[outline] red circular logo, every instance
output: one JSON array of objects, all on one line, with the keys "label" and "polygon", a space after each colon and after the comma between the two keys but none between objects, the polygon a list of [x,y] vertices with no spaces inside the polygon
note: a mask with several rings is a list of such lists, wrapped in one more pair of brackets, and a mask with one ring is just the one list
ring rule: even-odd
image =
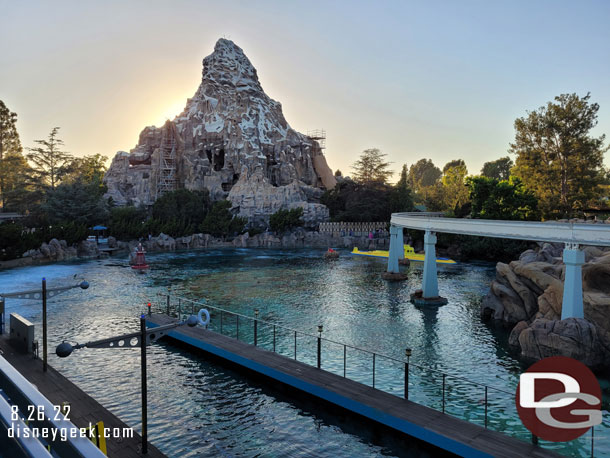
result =
[{"label": "red circular logo", "polygon": [[543,359],[534,364],[521,375],[516,394],[516,404],[519,416],[526,428],[536,436],[544,440],[558,442],[576,439],[588,431],[590,427],[601,423],[601,389],[596,377],[587,366],[572,358],[557,356]]}]

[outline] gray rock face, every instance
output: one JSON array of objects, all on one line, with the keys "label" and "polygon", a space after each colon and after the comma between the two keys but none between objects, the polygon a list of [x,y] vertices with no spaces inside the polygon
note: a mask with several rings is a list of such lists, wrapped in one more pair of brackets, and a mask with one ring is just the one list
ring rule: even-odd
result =
[{"label": "gray rock face", "polygon": [[[259,82],[256,70],[240,48],[231,41],[221,38],[216,44],[214,52],[203,60],[202,82],[193,98],[189,99],[183,112],[162,127],[147,127],[141,132],[138,144],[130,153],[118,151],[104,179],[108,189],[107,197],[112,197],[117,204],[152,204],[163,191],[163,177],[169,177],[170,189],[183,188],[194,190],[208,189],[212,198],[216,200],[229,197],[243,216],[256,219],[272,209],[315,203],[321,189],[334,187],[336,182],[317,141],[292,129],[283,116],[281,104],[266,95]],[[243,176],[256,179],[256,191],[268,197],[248,201],[251,188],[244,181]],[[305,210],[313,218],[324,217],[324,210]],[[263,181],[265,185],[264,191],[260,186]]]},{"label": "gray rock face", "polygon": [[248,218],[249,222],[256,226],[266,226],[270,215],[281,209],[290,209],[299,207],[303,209],[303,220],[306,227],[315,227],[318,222],[329,220],[329,212],[327,207],[321,204],[308,202],[308,195],[319,198],[322,190],[305,185],[296,179],[286,186],[274,187],[264,175],[260,166],[250,175],[247,170],[243,170],[239,180],[233,187],[229,193],[228,199],[232,202],[233,208],[240,216]]},{"label": "gray rock face", "polygon": [[562,251],[557,245],[543,244],[539,250],[528,250],[520,255],[520,259],[509,264],[498,263],[496,267],[496,279],[492,282],[490,290],[481,303],[481,314],[484,319],[492,319],[512,328],[509,340],[510,345],[519,348],[523,357],[534,360],[555,355],[569,356],[579,360],[593,368],[606,369],[610,367],[610,253],[606,248],[584,247],[587,262],[582,267],[584,314],[585,318],[561,320],[561,314],[565,268],[561,261]]}]

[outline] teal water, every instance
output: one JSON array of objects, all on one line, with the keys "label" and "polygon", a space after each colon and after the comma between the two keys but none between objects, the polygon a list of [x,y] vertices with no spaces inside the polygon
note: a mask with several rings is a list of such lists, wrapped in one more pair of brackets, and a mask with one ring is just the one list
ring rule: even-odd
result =
[{"label": "teal water", "polygon": [[[338,261],[324,261],[319,250],[273,250],[235,249],[156,254],[147,257],[152,269],[144,275],[130,269],[126,257],[14,269],[0,272],[0,291],[5,292],[36,287],[45,275],[50,285],[67,283],[74,274],[85,277],[92,285],[87,291],[71,290],[49,302],[49,340],[51,350],[62,340],[81,342],[138,330],[138,317],[148,301],[159,307],[166,302],[156,293],[174,293],[252,317],[257,308],[261,320],[274,321],[297,331],[297,359],[315,365],[316,340],[312,337],[321,323],[325,338],[375,352],[375,387],[403,396],[404,366],[379,355],[402,359],[406,347],[412,348],[410,379],[410,399],[441,410],[443,377],[429,370],[418,369],[415,365],[451,374],[445,380],[445,406],[447,413],[484,425],[485,385],[489,386],[488,397],[489,427],[529,441],[529,433],[523,428],[514,408],[513,394],[523,367],[506,346],[506,334],[481,322],[478,306],[494,275],[493,265],[470,263],[439,267],[440,294],[449,298],[449,304],[436,310],[422,310],[409,303],[409,293],[421,284],[421,266],[414,262],[409,269],[409,281],[392,284],[380,279],[385,265],[383,260],[350,257],[346,251]],[[166,343],[157,343],[149,348],[149,439],[169,456],[418,456],[424,452],[415,445],[408,448],[381,441],[357,424],[349,425],[327,413],[291,400],[239,374]],[[138,350],[85,349],[62,361],[53,354],[49,362],[133,427],[140,430],[139,357]],[[372,355],[355,349],[346,348],[346,376],[372,385]],[[344,346],[323,342],[322,368],[344,375]],[[590,456],[591,438],[589,433],[570,444],[541,444],[572,456]],[[7,312],[17,312],[33,321],[40,330],[40,303],[8,299]],[[595,456],[610,456],[610,427],[607,422],[595,430]],[[294,334],[277,329],[276,350],[294,358]],[[273,348],[272,327],[261,325],[258,330],[259,346]],[[252,323],[242,319],[239,326],[239,339],[252,342]],[[223,333],[233,336],[238,329],[227,315],[223,319]],[[605,417],[610,393],[608,382],[603,380]],[[220,332],[220,315],[213,314],[211,327]]]}]

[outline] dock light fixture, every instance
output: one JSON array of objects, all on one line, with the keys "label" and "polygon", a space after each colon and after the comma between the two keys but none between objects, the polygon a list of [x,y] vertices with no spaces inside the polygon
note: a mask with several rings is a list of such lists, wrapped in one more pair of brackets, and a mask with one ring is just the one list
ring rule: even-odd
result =
[{"label": "dock light fixture", "polygon": [[318,325],[318,332],[320,335],[320,337],[323,331],[323,325]]},{"label": "dock light fixture", "polygon": [[[9,297],[17,299],[24,299],[28,300],[35,299],[42,299],[42,317],[43,339],[43,371],[47,372],[47,299],[74,288],[80,288],[84,290],[89,289],[89,284],[86,280],[82,280],[76,284],[51,288],[47,288],[46,278],[42,278],[42,285],[40,290],[32,290],[8,293],[0,293],[0,300],[4,303],[4,299]],[[2,326],[3,316],[0,320],[0,335],[3,331]],[[78,276],[74,275],[74,279]]]},{"label": "dock light fixture", "polygon": [[191,315],[187,320],[156,327],[147,329],[146,324],[145,315],[140,315],[140,331],[80,344],[73,345],[65,340],[56,347],[56,355],[61,358],[69,357],[75,350],[86,348],[113,348],[117,349],[128,348],[135,348],[140,347],[141,351],[141,384],[142,406],[142,438],[141,451],[144,455],[148,453],[147,408],[147,391],[146,346],[166,335],[171,330],[184,325],[191,327],[197,326],[198,321],[197,316]]},{"label": "dock light fixture", "polygon": [[405,348],[405,355],[407,359],[408,362],[412,354],[412,352],[411,348],[407,348],[406,350]]}]

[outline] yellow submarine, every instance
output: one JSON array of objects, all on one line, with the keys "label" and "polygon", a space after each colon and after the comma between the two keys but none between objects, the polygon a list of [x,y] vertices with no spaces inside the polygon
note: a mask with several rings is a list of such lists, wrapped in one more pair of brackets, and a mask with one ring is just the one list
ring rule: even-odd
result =
[{"label": "yellow submarine", "polygon": [[[380,250],[368,251],[361,251],[355,246],[352,252],[353,255],[375,257],[388,258],[389,254],[389,251]],[[410,261],[414,261],[423,262],[425,258],[424,254],[415,253],[414,249],[409,245],[404,244],[404,257]],[[436,260],[437,263],[446,264],[456,264],[455,261],[448,258],[437,257]]]}]

